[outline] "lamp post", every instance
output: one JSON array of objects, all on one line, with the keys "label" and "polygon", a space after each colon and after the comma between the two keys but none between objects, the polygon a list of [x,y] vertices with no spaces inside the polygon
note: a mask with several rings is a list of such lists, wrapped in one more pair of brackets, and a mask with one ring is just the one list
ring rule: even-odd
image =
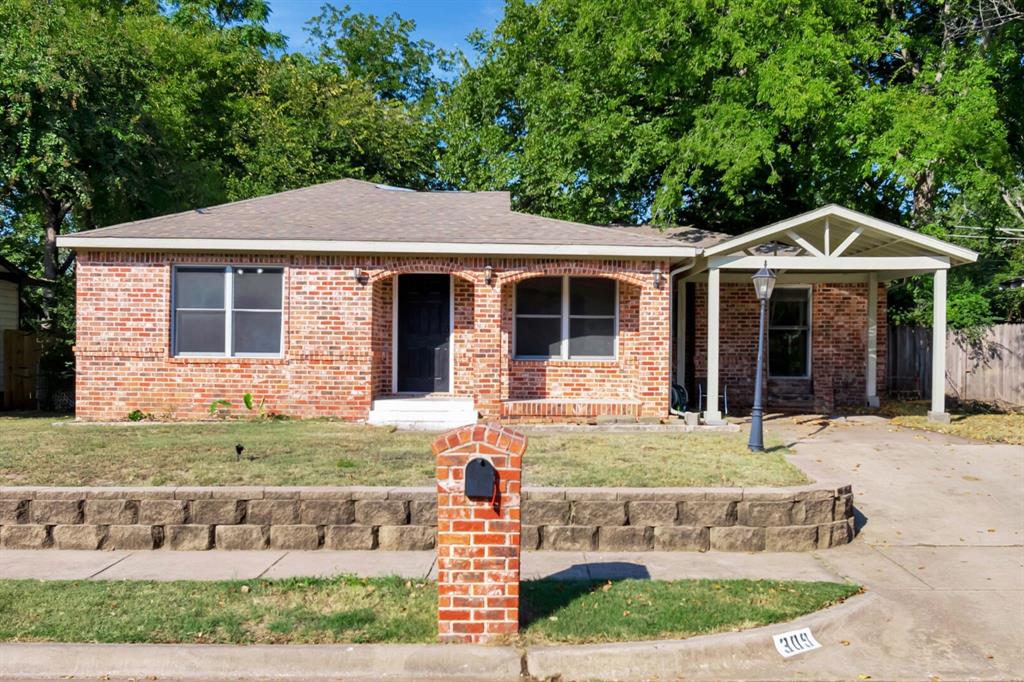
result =
[{"label": "lamp post", "polygon": [[753,452],[760,452],[764,450],[763,427],[762,382],[764,347],[765,325],[767,306],[775,284],[776,276],[767,266],[766,260],[764,266],[752,278],[757,298],[760,304],[760,314],[754,400],[751,418],[751,427],[748,445],[749,450]]}]

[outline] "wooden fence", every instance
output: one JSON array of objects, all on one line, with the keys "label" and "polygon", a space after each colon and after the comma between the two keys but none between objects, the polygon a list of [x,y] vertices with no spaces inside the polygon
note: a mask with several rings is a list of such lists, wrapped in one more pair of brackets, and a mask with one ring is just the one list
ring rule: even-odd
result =
[{"label": "wooden fence", "polygon": [[[955,332],[948,332],[946,342],[946,394],[963,401],[978,401],[1012,407],[1024,407],[1024,324],[1005,324],[993,326],[978,342],[972,342]],[[888,332],[887,383],[890,395],[900,398],[916,399],[930,397],[932,329],[924,327],[890,326]]]}]

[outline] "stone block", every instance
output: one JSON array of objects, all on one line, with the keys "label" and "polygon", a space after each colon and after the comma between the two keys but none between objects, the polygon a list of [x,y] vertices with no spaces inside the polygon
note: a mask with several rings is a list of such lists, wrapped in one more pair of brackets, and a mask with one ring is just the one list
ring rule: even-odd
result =
[{"label": "stone block", "polygon": [[51,540],[47,531],[47,527],[43,525],[26,524],[24,525],[6,525],[0,528],[0,546],[6,549],[42,549],[49,547]]},{"label": "stone block", "polygon": [[565,489],[558,487],[529,487],[522,490],[522,500],[530,499],[535,500],[565,500]]},{"label": "stone block", "polygon": [[381,526],[378,530],[378,549],[389,551],[400,551],[429,550],[434,548],[436,544],[436,528],[429,526]]},{"label": "stone block", "polygon": [[0,499],[0,525],[9,524],[19,524],[26,523],[29,519],[30,503],[30,499]]},{"label": "stone block", "polygon": [[833,498],[819,499],[797,501],[792,510],[792,523],[799,525],[814,525],[832,522],[833,514]]},{"label": "stone block", "polygon": [[737,520],[737,503],[733,501],[724,501],[707,499],[702,501],[688,501],[683,503],[680,525],[692,527],[722,527],[735,525]]},{"label": "stone block", "polygon": [[523,523],[540,526],[553,525],[568,525],[570,516],[570,503],[566,500],[535,499],[531,497],[522,502],[521,516]]},{"label": "stone block", "polygon": [[191,522],[195,524],[218,525],[233,525],[241,523],[246,511],[246,502],[232,499],[200,499],[192,502]]},{"label": "stone block", "polygon": [[268,544],[268,532],[264,526],[250,525],[220,525],[215,528],[215,544],[217,549],[226,550],[261,550],[266,548]]},{"label": "stone block", "polygon": [[572,520],[572,525],[595,526],[623,526],[626,522],[625,503],[613,500],[576,501],[573,505]]},{"label": "stone block", "polygon": [[152,527],[143,525],[110,525],[102,548],[109,550],[153,550],[156,544]]},{"label": "stone block", "polygon": [[294,525],[299,523],[300,517],[299,509],[300,505],[297,499],[263,499],[249,501],[246,519],[248,524],[259,525]]},{"label": "stone block", "polygon": [[716,551],[739,552],[748,552],[763,551],[765,547],[765,527],[759,527],[732,526],[733,527],[711,527],[710,532],[710,548]]},{"label": "stone block", "polygon": [[667,501],[630,501],[628,504],[629,524],[635,526],[672,526],[676,524],[678,517],[679,506],[677,502]]},{"label": "stone block", "polygon": [[212,543],[212,527],[208,525],[186,524],[174,524],[165,526],[165,535],[164,548],[176,551],[198,551],[211,549]]},{"label": "stone block", "polygon": [[435,494],[433,499],[429,500],[412,500],[409,504],[410,520],[410,524],[415,525],[436,525],[437,521],[437,500]]},{"label": "stone block", "polygon": [[356,523],[360,525],[377,526],[395,526],[407,524],[408,514],[407,503],[399,500],[367,500],[359,499],[354,503],[354,518]]},{"label": "stone block", "polygon": [[0,486],[0,500],[30,500],[35,498],[40,488],[35,486]]},{"label": "stone block", "polygon": [[376,548],[376,539],[373,527],[354,525],[340,525],[336,526],[328,526],[325,531],[325,548],[333,550],[371,550]]},{"label": "stone block", "polygon": [[301,502],[300,523],[306,525],[342,525],[351,524],[355,520],[354,503],[350,500],[319,499],[315,500],[305,500]]},{"label": "stone block", "polygon": [[87,499],[84,504],[84,511],[85,523],[107,525],[131,525],[136,523],[138,510],[136,502],[123,499]]},{"label": "stone block", "polygon": [[811,551],[816,549],[818,540],[818,527],[814,525],[805,526],[771,527],[765,528],[765,550],[772,552],[796,552]]},{"label": "stone block", "polygon": [[522,525],[520,537],[521,539],[521,549],[525,551],[530,551],[538,549],[540,542],[540,527],[533,525]]},{"label": "stone block", "polygon": [[557,551],[589,551],[596,549],[597,528],[593,526],[574,526],[550,525],[541,529],[541,549]]},{"label": "stone block", "polygon": [[64,550],[96,550],[100,548],[105,535],[105,527],[89,524],[74,524],[70,525],[57,525],[53,527],[52,532],[53,541],[56,548]]},{"label": "stone block", "polygon": [[138,523],[144,525],[180,525],[185,523],[187,516],[187,502],[182,500],[148,499],[144,499],[139,502]]},{"label": "stone block", "polygon": [[284,525],[280,526],[271,526],[270,531],[270,548],[275,549],[304,550],[313,550],[318,549],[320,542],[320,537],[317,527],[312,525]]},{"label": "stone block", "polygon": [[849,518],[818,526],[818,548],[828,548],[843,545],[848,543],[853,539],[855,531],[853,518]]},{"label": "stone block", "polygon": [[78,499],[35,499],[31,505],[32,519],[34,523],[50,525],[63,524],[81,524],[83,519],[82,508],[82,501]]},{"label": "stone block", "polygon": [[710,546],[710,535],[708,527],[668,526],[660,526],[653,529],[653,546],[656,551],[690,551],[707,552]]},{"label": "stone block", "polygon": [[643,551],[650,550],[652,545],[652,533],[649,528],[641,526],[601,526],[598,531],[598,551]]},{"label": "stone block", "polygon": [[853,511],[854,507],[852,494],[842,494],[836,499],[834,509],[834,514],[833,521],[839,521],[854,517]]},{"label": "stone block", "polygon": [[739,504],[737,522],[740,526],[761,527],[769,526],[776,527],[793,525],[792,511],[795,503],[791,501],[744,501]]}]

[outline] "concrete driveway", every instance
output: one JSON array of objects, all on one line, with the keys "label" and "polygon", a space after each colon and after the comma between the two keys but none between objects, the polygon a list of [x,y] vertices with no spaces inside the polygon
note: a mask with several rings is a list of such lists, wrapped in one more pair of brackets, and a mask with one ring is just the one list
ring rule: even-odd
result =
[{"label": "concrete driveway", "polygon": [[870,418],[801,424],[785,418],[768,423],[769,431],[796,443],[792,460],[817,480],[839,480],[852,483],[861,527],[857,539],[848,546],[817,553],[818,558],[834,572],[862,584],[883,598],[890,613],[865,624],[864,636],[870,636],[872,627],[880,643],[894,648],[896,667],[877,670],[872,679],[921,675],[921,679],[1024,679],[1024,447],[1005,445],[987,445],[934,433],[895,427],[883,419]]}]

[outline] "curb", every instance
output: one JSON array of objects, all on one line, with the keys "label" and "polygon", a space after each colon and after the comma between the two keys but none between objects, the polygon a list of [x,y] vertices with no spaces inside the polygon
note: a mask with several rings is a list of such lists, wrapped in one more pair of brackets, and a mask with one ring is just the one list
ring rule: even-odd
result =
[{"label": "curb", "polygon": [[511,647],[430,644],[418,645],[260,645],[244,646],[222,645],[94,644],[25,643],[0,645],[0,678],[40,678],[55,679],[67,677],[98,678],[136,678],[224,680],[231,679],[288,678],[348,680],[492,680],[496,682],[516,682],[520,680],[522,660],[520,653]]},{"label": "curb", "polygon": [[[756,672],[765,659],[775,662],[782,661],[772,642],[771,635],[809,626],[820,641],[855,616],[874,606],[877,598],[872,592],[852,597],[842,603],[791,621],[738,632],[703,635],[688,639],[587,645],[557,645],[532,647],[525,654],[530,676],[537,679],[555,678],[564,682],[599,680],[606,682],[639,682],[649,680],[695,679],[702,673],[701,679],[761,679]],[[711,669],[717,663],[722,665],[720,669]]]}]

